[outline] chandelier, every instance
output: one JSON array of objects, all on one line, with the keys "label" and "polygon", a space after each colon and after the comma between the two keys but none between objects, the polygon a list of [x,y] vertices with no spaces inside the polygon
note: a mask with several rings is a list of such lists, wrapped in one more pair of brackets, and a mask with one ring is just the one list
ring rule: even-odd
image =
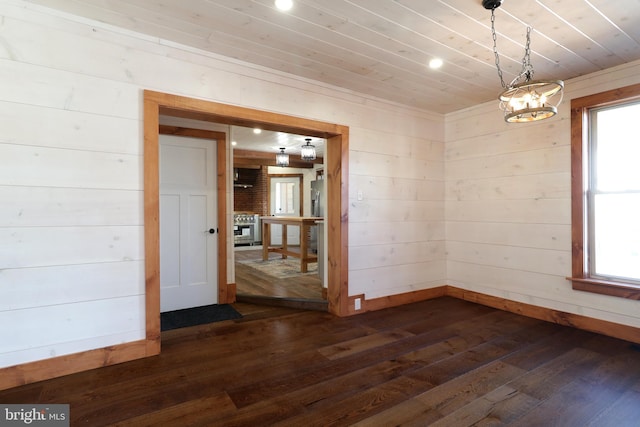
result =
[{"label": "chandelier", "polygon": [[306,145],[302,145],[301,150],[301,158],[306,161],[312,161],[316,159],[316,153],[315,146],[310,144],[311,142],[311,138],[306,138],[305,141],[306,141]]},{"label": "chandelier", "polygon": [[497,49],[497,38],[495,28],[495,11],[501,4],[503,0],[483,0],[482,4],[485,8],[491,10],[491,26],[496,67],[504,91],[499,96],[499,107],[504,113],[505,122],[518,123],[536,121],[548,118],[557,114],[557,106],[561,103],[564,84],[562,80],[533,80],[534,70],[530,60],[530,39],[531,27],[527,27],[525,53],[522,62],[522,68],[518,75],[507,85],[504,80],[502,71],[500,67],[499,55]]},{"label": "chandelier", "polygon": [[285,148],[280,148],[280,152],[276,154],[276,165],[281,167],[285,167],[289,165],[289,155],[284,152]]}]

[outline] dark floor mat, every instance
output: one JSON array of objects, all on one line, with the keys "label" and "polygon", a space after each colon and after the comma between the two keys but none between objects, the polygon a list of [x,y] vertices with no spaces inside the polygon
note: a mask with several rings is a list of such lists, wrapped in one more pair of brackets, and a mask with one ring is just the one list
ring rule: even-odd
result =
[{"label": "dark floor mat", "polygon": [[217,304],[172,311],[161,313],[161,331],[164,331],[209,323],[241,318],[243,316],[235,310],[231,305],[225,304]]}]

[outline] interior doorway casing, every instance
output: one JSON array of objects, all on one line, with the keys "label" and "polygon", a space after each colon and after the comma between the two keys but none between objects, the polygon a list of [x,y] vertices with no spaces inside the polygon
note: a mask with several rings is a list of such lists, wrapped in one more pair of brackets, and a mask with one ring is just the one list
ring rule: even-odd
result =
[{"label": "interior doorway casing", "polygon": [[[160,352],[160,291],[159,268],[159,198],[158,165],[159,117],[163,115],[247,127],[259,127],[263,129],[323,138],[327,141],[326,152],[325,178],[327,187],[327,213],[325,221],[328,231],[328,240],[326,245],[328,269],[327,292],[329,311],[339,316],[350,315],[348,295],[348,152],[349,129],[345,126],[301,118],[152,91],[144,91],[144,212],[146,329],[147,355],[156,354]],[[221,246],[227,247],[229,232],[226,220],[227,211],[219,219]],[[224,178],[229,173],[226,167],[217,173],[225,176],[217,182],[224,182],[223,195],[227,192],[227,184]],[[235,284],[223,283],[218,284],[225,289]],[[220,303],[233,302],[221,298]]]}]

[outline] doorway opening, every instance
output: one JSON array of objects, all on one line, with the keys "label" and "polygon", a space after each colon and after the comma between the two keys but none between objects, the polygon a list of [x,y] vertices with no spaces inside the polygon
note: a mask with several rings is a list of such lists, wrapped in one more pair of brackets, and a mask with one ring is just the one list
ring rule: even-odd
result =
[{"label": "doorway opening", "polygon": [[[148,355],[160,351],[159,227],[159,199],[158,166],[159,121],[161,115],[239,126],[258,127],[264,129],[323,138],[327,141],[326,154],[326,167],[324,173],[327,189],[327,213],[326,217],[327,237],[326,247],[327,255],[327,294],[328,308],[331,313],[341,316],[351,314],[348,293],[348,187],[348,127],[340,125],[279,114],[152,91],[144,91],[144,209],[146,334]],[[221,252],[226,253],[233,245],[233,235],[231,231],[232,210],[227,209],[227,203],[222,203],[225,210],[219,218]],[[232,170],[228,165],[231,160],[225,147],[225,158],[218,157],[218,166],[222,160],[223,167],[218,169],[218,186],[223,185],[218,192],[226,202],[231,199],[229,180]],[[235,283],[227,275],[226,280],[219,284],[219,303],[227,303],[235,301]],[[224,264],[229,263],[229,257],[225,257]]]},{"label": "doorway opening", "polygon": [[[326,256],[324,249],[324,238],[319,240],[317,229],[322,228],[324,237],[323,217],[312,212],[313,202],[309,194],[318,171],[324,167],[322,159],[315,164],[308,163],[300,167],[276,167],[273,150],[264,159],[267,164],[259,167],[258,177],[250,188],[234,188],[234,219],[234,230],[236,241],[234,252],[235,279],[238,302],[259,303],[327,311],[327,290],[324,271]],[[252,240],[241,234],[246,218],[256,218],[254,230],[250,230],[254,236]],[[234,156],[234,162],[241,163],[244,152],[240,150],[238,156]],[[239,138],[234,139],[240,146]],[[245,178],[239,181],[247,182]]]}]

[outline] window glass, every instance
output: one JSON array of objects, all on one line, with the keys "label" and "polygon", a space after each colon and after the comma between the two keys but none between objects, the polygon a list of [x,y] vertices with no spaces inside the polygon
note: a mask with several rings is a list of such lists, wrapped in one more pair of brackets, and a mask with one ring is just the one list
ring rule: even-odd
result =
[{"label": "window glass", "polygon": [[591,129],[589,141],[589,183],[587,194],[587,216],[589,225],[587,236],[590,276],[609,280],[619,278],[636,281],[640,281],[640,141],[637,130],[637,119],[640,115],[640,103],[630,104],[591,110]]},{"label": "window glass", "polygon": [[592,141],[595,146],[591,148],[597,160],[595,167],[596,189],[600,191],[609,191],[640,190],[640,139],[638,121],[640,117],[640,103],[630,105],[597,110],[592,110],[592,121],[596,130],[592,137]]},{"label": "window glass", "polygon": [[277,182],[275,188],[275,195],[276,211],[279,214],[295,214],[294,192],[295,188],[295,183],[281,182]]},{"label": "window glass", "polygon": [[640,280],[640,193],[634,194],[599,194],[595,196],[594,223],[595,234],[594,239],[594,266],[594,276],[600,276],[604,278],[617,277]]}]

